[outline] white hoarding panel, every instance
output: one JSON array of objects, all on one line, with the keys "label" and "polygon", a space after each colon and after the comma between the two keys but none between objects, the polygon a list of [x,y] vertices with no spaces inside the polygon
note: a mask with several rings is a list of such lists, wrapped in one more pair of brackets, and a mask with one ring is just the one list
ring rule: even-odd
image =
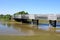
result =
[{"label": "white hoarding panel", "polygon": [[18,18],[21,18],[21,15],[18,15]]},{"label": "white hoarding panel", "polygon": [[57,20],[57,18],[56,14],[49,14],[48,16],[48,20]]},{"label": "white hoarding panel", "polygon": [[29,19],[35,19],[35,16],[33,15],[29,15]]}]

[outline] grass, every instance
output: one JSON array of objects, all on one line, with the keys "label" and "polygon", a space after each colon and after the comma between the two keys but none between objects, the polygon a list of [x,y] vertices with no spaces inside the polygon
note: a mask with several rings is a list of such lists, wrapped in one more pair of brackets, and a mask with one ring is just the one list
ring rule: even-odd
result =
[{"label": "grass", "polygon": [[60,40],[60,36],[58,36],[54,34],[48,34],[50,35],[46,34],[42,34],[44,35],[40,35],[30,36],[0,36],[0,40]]}]

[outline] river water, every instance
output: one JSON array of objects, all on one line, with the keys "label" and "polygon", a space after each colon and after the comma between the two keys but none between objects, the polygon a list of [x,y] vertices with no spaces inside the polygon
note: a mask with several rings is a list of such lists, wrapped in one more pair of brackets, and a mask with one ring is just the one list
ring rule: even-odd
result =
[{"label": "river water", "polygon": [[[41,24],[38,25],[38,28],[36,25],[28,24],[20,24],[14,23],[2,22],[0,20],[0,35],[18,35],[22,36],[23,34],[23,36],[27,35],[31,35],[40,34],[44,33],[45,29],[47,31],[49,28],[47,23],[47,25]],[[60,30],[56,30],[56,32],[60,32]],[[56,28],[60,28],[58,25]],[[43,32],[43,30],[44,30],[44,31]]]}]

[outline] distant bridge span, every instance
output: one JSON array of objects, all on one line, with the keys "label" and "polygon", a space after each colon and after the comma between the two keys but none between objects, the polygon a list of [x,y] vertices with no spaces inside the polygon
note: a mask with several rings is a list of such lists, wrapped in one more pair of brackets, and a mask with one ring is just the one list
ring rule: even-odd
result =
[{"label": "distant bridge span", "polygon": [[[37,21],[37,23],[38,25],[38,21],[41,19],[45,19],[48,20],[48,18],[49,14],[27,14],[25,15],[14,15],[12,18],[17,21],[20,22],[21,21],[26,23],[30,23],[31,22],[27,21],[31,19],[33,21]],[[56,16],[58,21],[59,18],[60,20],[60,14],[58,14]],[[52,13],[52,15],[53,15],[53,14]]]}]

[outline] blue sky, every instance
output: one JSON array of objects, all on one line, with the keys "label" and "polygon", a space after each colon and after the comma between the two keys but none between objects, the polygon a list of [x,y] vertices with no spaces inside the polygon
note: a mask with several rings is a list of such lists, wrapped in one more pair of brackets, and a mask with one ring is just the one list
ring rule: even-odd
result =
[{"label": "blue sky", "polygon": [[0,14],[13,14],[20,11],[25,11],[29,13],[30,14],[43,14],[54,13],[58,13],[59,15],[60,11],[60,0],[0,0]]}]

